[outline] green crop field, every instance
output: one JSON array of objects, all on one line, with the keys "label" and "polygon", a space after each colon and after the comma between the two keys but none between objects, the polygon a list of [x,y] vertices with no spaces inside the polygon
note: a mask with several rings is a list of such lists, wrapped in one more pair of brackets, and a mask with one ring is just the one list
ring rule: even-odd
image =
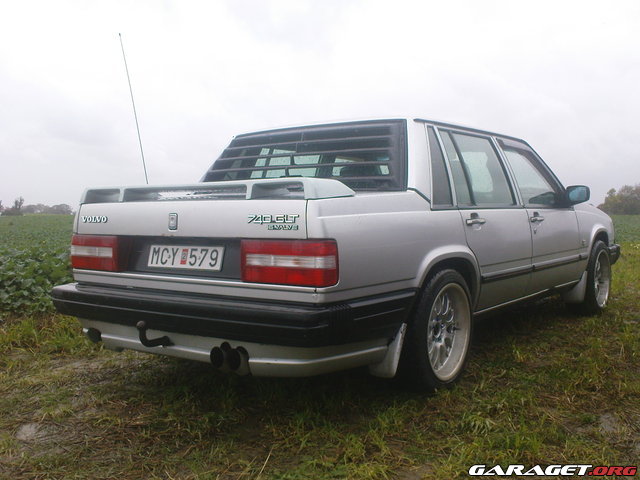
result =
[{"label": "green crop field", "polygon": [[68,256],[73,217],[69,215],[28,215],[24,216],[0,216],[0,312],[23,313],[29,314],[54,312],[48,297],[48,293],[54,285],[70,281],[71,277]]},{"label": "green crop field", "polygon": [[640,215],[612,215],[616,232],[616,241],[621,242],[636,242],[640,241]]},{"label": "green crop field", "polygon": [[62,249],[67,249],[70,243],[73,219],[73,215],[41,215],[36,214],[20,216],[0,216],[0,248],[24,249],[39,248],[48,251]]},{"label": "green crop field", "polygon": [[614,280],[609,307],[601,316],[575,317],[556,297],[514,308],[477,323],[468,370],[457,387],[429,396],[406,391],[393,382],[372,378],[362,369],[305,379],[272,379],[223,375],[202,364],[130,352],[114,353],[85,340],[75,319],[53,313],[47,293],[53,284],[69,281],[68,249],[72,218],[52,216],[0,217],[0,479],[321,479],[362,478],[433,479],[467,478],[468,468],[475,464],[549,464],[638,465],[640,451],[640,216],[615,216],[617,239],[622,245],[622,257],[613,268]]}]

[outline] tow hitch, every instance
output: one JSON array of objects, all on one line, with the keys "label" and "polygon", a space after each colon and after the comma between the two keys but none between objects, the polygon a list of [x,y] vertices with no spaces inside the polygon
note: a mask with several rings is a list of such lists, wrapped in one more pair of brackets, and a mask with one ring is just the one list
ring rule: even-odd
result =
[{"label": "tow hitch", "polygon": [[136,325],[137,330],[138,328],[140,342],[146,347],[151,347],[162,346],[164,347],[174,345],[171,341],[168,336],[163,336],[155,339],[149,340],[146,334],[147,330],[147,324],[143,321],[139,321]]}]

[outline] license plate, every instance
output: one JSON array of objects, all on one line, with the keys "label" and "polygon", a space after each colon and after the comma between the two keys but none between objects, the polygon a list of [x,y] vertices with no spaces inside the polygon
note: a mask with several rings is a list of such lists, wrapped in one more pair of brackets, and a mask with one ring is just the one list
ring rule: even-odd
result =
[{"label": "license plate", "polygon": [[148,260],[148,267],[155,267],[172,268],[216,271],[220,271],[222,266],[224,247],[218,246],[185,246],[163,245],[151,245]]}]

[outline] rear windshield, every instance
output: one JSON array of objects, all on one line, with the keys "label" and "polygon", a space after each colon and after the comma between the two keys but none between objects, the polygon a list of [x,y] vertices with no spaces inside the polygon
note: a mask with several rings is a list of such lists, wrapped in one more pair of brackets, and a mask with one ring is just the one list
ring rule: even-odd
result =
[{"label": "rear windshield", "polygon": [[356,190],[401,190],[405,189],[406,139],[406,124],[404,120],[390,120],[339,124],[278,130],[237,136],[223,152],[203,178],[204,182],[291,177],[335,178]]}]

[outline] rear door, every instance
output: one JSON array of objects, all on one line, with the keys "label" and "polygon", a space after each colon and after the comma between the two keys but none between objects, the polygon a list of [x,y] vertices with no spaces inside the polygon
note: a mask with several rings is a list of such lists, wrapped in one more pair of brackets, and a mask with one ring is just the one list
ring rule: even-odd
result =
[{"label": "rear door", "polygon": [[515,191],[511,185],[505,168],[490,137],[455,130],[439,129],[440,137],[448,158],[458,208],[468,244],[478,260],[481,274],[480,296],[476,310],[483,310],[523,296],[529,283],[532,249],[531,234],[527,212],[516,200]]},{"label": "rear door", "polygon": [[529,294],[535,293],[576,280],[580,277],[583,268],[580,255],[581,248],[577,218],[574,208],[565,204],[564,197],[564,188],[542,161],[527,144],[510,139],[499,139],[498,143],[505,154],[519,188],[520,194],[528,215],[533,245],[532,261],[533,271],[527,290]]}]

